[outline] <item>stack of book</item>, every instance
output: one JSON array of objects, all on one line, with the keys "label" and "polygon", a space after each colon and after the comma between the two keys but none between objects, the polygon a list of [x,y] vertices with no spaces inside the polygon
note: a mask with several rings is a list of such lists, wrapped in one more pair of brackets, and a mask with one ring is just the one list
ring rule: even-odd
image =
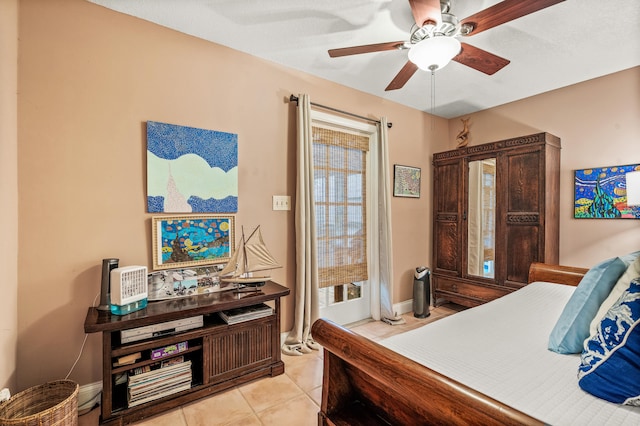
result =
[{"label": "stack of book", "polygon": [[134,369],[129,373],[128,382],[128,406],[132,407],[152,401],[181,391],[190,389],[192,378],[191,361],[186,361],[181,357],[177,357],[164,362],[156,366],[155,370],[153,366],[147,366]]},{"label": "stack of book", "polygon": [[263,303],[262,304],[232,309],[219,312],[220,317],[228,324],[233,324],[265,317],[273,314],[273,309],[269,306]]}]

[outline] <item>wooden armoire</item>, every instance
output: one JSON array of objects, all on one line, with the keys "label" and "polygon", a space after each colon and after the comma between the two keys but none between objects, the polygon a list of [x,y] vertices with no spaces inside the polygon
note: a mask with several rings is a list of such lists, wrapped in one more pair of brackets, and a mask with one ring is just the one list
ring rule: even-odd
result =
[{"label": "wooden armoire", "polygon": [[447,301],[471,307],[498,298],[527,284],[529,266],[533,262],[559,263],[559,203],[560,139],[548,133],[538,133],[434,154],[433,231],[432,297],[434,306]]}]

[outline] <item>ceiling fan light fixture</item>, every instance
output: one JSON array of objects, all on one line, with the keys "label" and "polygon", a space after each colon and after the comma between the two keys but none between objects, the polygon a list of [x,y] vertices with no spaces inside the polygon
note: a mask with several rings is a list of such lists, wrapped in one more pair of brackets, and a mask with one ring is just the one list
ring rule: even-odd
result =
[{"label": "ceiling fan light fixture", "polygon": [[435,36],[427,38],[412,46],[408,54],[409,60],[421,69],[428,71],[434,71],[442,68],[448,64],[461,50],[461,44],[456,38],[444,36]]}]

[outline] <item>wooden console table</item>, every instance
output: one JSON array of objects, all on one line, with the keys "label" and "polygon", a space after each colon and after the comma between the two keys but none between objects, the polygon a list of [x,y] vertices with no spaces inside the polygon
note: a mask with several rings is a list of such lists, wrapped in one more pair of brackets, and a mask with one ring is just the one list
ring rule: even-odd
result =
[{"label": "wooden console table", "polygon": [[[100,311],[93,307],[88,309],[84,327],[86,333],[103,332],[103,387],[100,424],[122,425],[146,418],[195,400],[261,377],[284,374],[284,366],[280,354],[280,298],[289,294],[290,289],[270,281],[253,292],[236,292],[232,290],[170,300],[150,302],[145,309],[122,316],[113,315],[107,311]],[[134,369],[152,365],[158,361],[151,359],[151,350],[174,345],[187,341],[187,350],[162,359],[169,360],[173,357],[180,357],[191,362],[192,379],[190,388],[140,405],[130,407],[127,400],[127,375]],[[203,326],[192,329],[122,344],[120,331],[188,318],[195,317],[203,315]],[[273,308],[273,314],[264,317],[230,325],[221,319],[217,312],[266,303]],[[113,366],[119,359],[139,352],[142,356],[133,363],[121,366]]]}]

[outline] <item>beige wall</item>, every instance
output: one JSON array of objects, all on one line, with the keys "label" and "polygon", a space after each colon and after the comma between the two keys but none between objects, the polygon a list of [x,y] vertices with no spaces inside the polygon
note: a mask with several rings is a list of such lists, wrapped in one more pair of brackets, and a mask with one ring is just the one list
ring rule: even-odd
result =
[{"label": "beige wall", "polygon": [[18,248],[18,185],[17,152],[18,136],[17,132],[18,38],[18,0],[8,0],[0,2],[0,175],[0,197],[2,204],[0,211],[0,269],[2,276],[0,283],[0,388],[16,389],[16,361],[18,310],[17,296],[18,288],[17,270]]},{"label": "beige wall", "polygon": [[[470,115],[471,145],[544,131],[551,133],[561,138],[560,225],[560,264],[587,267],[607,257],[640,250],[640,223],[636,220],[573,219],[574,181],[574,170],[581,169],[640,163],[640,66],[631,69]],[[456,135],[463,126],[459,119],[451,119],[449,126],[450,135]],[[453,140],[449,148],[456,148]]]},{"label": "beige wall", "polygon": [[[274,278],[293,289],[295,262],[293,212],[271,211],[272,194],[294,195],[295,107],[285,101],[291,93],[309,93],[313,101],[371,117],[387,116],[394,125],[390,131],[391,163],[421,167],[424,175],[421,199],[392,199],[395,282],[394,304],[410,299],[413,267],[431,262],[431,153],[451,148],[460,123],[431,117],[427,114],[96,6],[82,0],[21,0],[19,18],[18,175],[19,179],[18,350],[17,381],[20,389],[67,375],[84,338],[82,324],[87,310],[99,291],[101,258],[119,257],[122,265],[151,265],[150,215],[145,212],[145,121],[152,120],[237,133],[239,141],[239,210],[236,223],[247,226],[262,225],[265,239],[285,268],[275,271]],[[573,133],[576,129],[557,126],[567,109],[562,90],[548,95],[545,108],[531,106],[545,103],[535,99],[523,102],[519,110],[490,110],[486,120],[479,115],[472,118],[473,144],[541,129],[563,137],[563,209],[570,208],[570,186],[567,182],[568,156],[595,157],[587,166],[599,166],[603,148],[598,139],[611,139],[614,120],[630,139],[640,134],[625,110],[611,104],[583,112],[584,135],[597,135],[597,139]],[[84,384],[101,380],[101,351],[99,335],[90,335],[82,357],[70,378]],[[613,251],[611,242],[580,253],[566,253],[574,236],[563,231],[562,260],[584,265]],[[601,226],[621,233],[633,231],[635,221],[604,221]],[[290,328],[293,315],[293,296],[284,301],[283,330]],[[565,89],[570,96],[591,97],[592,86]],[[13,364],[1,365],[0,384],[12,374]],[[635,117],[639,107],[625,105]],[[600,122],[604,109],[614,109]],[[2,124],[11,116],[1,113]],[[632,248],[626,239],[622,249]],[[637,70],[629,79],[637,81]],[[481,122],[492,123],[484,130]]]},{"label": "beige wall", "polygon": [[[366,116],[386,116],[394,123],[390,132],[391,162],[421,167],[429,176],[433,137],[426,114],[137,19],[79,0],[27,0],[20,2],[20,65],[19,129],[20,227],[18,385],[22,388],[66,375],[81,346],[85,313],[99,290],[101,258],[118,257],[121,265],[151,265],[150,216],[146,211],[145,121],[151,120],[237,133],[239,144],[239,210],[236,216],[237,225],[254,226],[261,223],[265,239],[284,268],[275,272],[274,279],[294,289],[295,259],[293,212],[271,211],[271,197],[275,194],[295,195],[295,106],[285,101],[291,93],[308,93],[313,101]],[[404,293],[395,300],[410,299],[410,269],[430,259],[429,187],[421,199],[393,199],[396,282]],[[84,353],[71,378],[83,384],[100,380],[100,336],[90,334]],[[283,331],[292,327],[293,296],[284,300]],[[436,119],[436,132],[448,132],[446,119]]]}]

